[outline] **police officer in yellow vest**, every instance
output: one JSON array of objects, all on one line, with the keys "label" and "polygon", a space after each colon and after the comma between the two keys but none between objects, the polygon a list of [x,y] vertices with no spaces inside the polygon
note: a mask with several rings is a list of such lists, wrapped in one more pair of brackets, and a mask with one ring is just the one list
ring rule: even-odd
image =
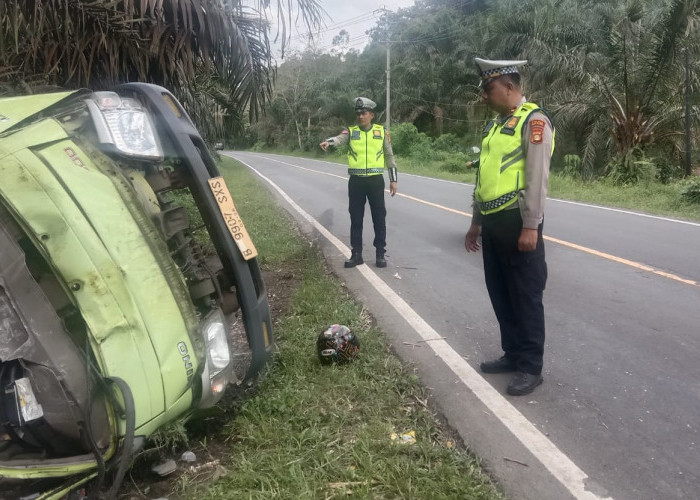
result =
[{"label": "police officer in yellow vest", "polygon": [[474,197],[472,222],[464,240],[467,252],[479,251],[478,239],[481,235],[486,285],[500,328],[503,356],[495,360],[482,363],[479,368],[486,373],[515,372],[506,390],[510,395],[530,394],[543,381],[542,372],[545,335],[544,311],[542,301],[547,275],[542,229],[550,162],[554,146],[554,128],[547,113],[522,95],[519,68],[528,61],[495,61],[475,58],[481,77],[480,87],[483,101],[499,115],[484,128]]},{"label": "police officer in yellow vest", "polygon": [[330,146],[349,145],[348,159],[349,163],[348,174],[349,209],[351,221],[351,238],[352,256],[343,264],[348,269],[364,263],[362,255],[362,239],[365,202],[369,202],[375,233],[374,244],[376,251],[376,267],[387,267],[385,255],[386,241],[385,209],[384,190],[385,186],[383,173],[385,165],[389,173],[391,197],[395,195],[397,190],[397,170],[389,135],[383,126],[372,123],[376,103],[366,97],[357,97],[355,101],[356,125],[342,131],[340,135],[327,139],[319,144],[324,151]]}]

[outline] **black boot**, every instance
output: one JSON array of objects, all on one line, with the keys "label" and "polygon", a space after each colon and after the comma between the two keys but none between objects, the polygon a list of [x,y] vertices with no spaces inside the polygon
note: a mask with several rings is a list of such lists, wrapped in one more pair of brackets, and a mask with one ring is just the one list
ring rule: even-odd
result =
[{"label": "black boot", "polygon": [[357,252],[353,251],[350,259],[346,261],[345,260],[344,267],[347,268],[352,268],[356,266],[364,263],[361,252]]},{"label": "black boot", "polygon": [[383,268],[387,267],[387,260],[386,262],[384,251],[377,251],[376,254],[376,267],[379,268]]}]

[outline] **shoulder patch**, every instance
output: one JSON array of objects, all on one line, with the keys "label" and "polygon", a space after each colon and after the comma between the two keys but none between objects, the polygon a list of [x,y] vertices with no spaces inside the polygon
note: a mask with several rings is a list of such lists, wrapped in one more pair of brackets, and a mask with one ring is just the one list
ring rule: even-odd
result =
[{"label": "shoulder patch", "polygon": [[390,133],[387,129],[385,132],[385,136],[389,143],[390,141],[391,143],[391,138]]},{"label": "shoulder patch", "polygon": [[544,120],[538,119],[534,119],[529,121],[530,129],[530,142],[533,144],[539,144],[543,142],[543,134],[545,126]]},{"label": "shoulder patch", "polygon": [[374,129],[373,134],[373,136],[376,140],[377,138],[381,139],[382,137],[382,133],[381,129]]}]

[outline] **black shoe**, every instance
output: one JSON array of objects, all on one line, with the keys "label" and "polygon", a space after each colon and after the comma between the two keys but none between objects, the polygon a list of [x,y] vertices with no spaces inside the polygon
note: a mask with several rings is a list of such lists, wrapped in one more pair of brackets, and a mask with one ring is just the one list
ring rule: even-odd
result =
[{"label": "black shoe", "polygon": [[385,258],[385,256],[383,252],[377,252],[376,257],[376,267],[379,268],[383,268],[387,267],[387,262]]},{"label": "black shoe", "polygon": [[543,378],[541,375],[537,375],[521,372],[517,372],[513,377],[507,387],[507,393],[511,395],[525,395],[530,393],[543,382]]},{"label": "black shoe", "polygon": [[347,268],[352,268],[358,265],[360,265],[364,263],[361,253],[354,253],[353,251],[351,258],[348,260],[344,262],[344,267]]},{"label": "black shoe", "polygon": [[516,367],[515,362],[505,356],[502,357],[495,360],[484,362],[480,364],[480,368],[483,373],[504,373],[516,371]]}]

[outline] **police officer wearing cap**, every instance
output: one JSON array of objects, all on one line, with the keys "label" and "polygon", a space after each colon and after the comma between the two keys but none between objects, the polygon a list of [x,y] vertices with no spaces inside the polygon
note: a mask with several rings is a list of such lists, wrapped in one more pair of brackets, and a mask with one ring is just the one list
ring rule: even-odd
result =
[{"label": "police officer wearing cap", "polygon": [[545,328],[542,298],[547,276],[542,230],[550,162],[554,148],[555,132],[549,115],[536,104],[529,101],[522,95],[519,70],[528,61],[495,61],[475,58],[481,78],[481,99],[499,115],[487,123],[482,135],[482,144],[474,193],[473,218],[465,239],[466,252],[479,251],[478,239],[481,235],[486,285],[500,328],[503,357],[480,364],[483,373],[515,372],[506,389],[511,396],[529,394],[543,381],[542,374]]},{"label": "police officer wearing cap", "polygon": [[348,186],[352,256],[343,264],[348,269],[364,263],[362,255],[362,239],[365,202],[369,201],[375,235],[374,244],[376,251],[376,266],[382,268],[387,266],[385,255],[386,237],[384,189],[385,185],[383,173],[385,165],[389,171],[390,193],[393,198],[397,191],[397,170],[389,135],[383,126],[372,123],[376,103],[366,97],[358,97],[354,100],[357,125],[344,130],[337,136],[329,138],[319,144],[324,151],[330,146],[336,147],[348,144],[349,177]]}]

